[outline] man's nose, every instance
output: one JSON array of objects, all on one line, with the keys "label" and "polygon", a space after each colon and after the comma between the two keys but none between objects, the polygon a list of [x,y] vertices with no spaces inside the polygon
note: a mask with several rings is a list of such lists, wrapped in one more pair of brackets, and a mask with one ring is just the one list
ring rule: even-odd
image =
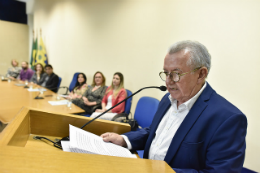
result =
[{"label": "man's nose", "polygon": [[170,84],[173,84],[174,82],[172,79],[171,75],[167,75],[166,78],[166,82]]}]

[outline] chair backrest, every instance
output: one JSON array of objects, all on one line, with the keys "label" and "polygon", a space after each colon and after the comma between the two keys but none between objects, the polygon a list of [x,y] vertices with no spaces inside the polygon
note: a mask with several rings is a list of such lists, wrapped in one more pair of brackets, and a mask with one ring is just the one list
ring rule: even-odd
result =
[{"label": "chair backrest", "polygon": [[59,88],[61,83],[62,79],[63,78],[59,77],[59,82],[57,87]]},{"label": "chair backrest", "polygon": [[138,123],[142,128],[149,127],[152,122],[154,116],[157,110],[159,104],[159,100],[156,99],[151,97],[141,97],[138,102],[136,108],[134,116],[134,119],[136,119]]},{"label": "chair backrest", "polygon": [[79,72],[76,72],[74,75],[69,87],[69,91],[71,92],[75,86],[77,82],[77,79]]},{"label": "chair backrest", "polygon": [[[130,112],[131,107],[132,103],[132,97],[130,98],[129,99],[125,101],[125,108],[124,113],[126,113],[128,115]],[[127,93],[127,97],[131,95],[132,93],[130,90],[126,89],[125,89]]]}]

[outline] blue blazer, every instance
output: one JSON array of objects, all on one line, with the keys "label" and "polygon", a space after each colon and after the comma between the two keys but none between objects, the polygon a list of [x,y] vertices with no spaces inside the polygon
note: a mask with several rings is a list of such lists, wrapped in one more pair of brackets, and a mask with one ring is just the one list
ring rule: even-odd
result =
[{"label": "blue blazer", "polygon": [[[203,172],[212,173],[237,173],[241,172],[243,165],[246,145],[245,140],[247,125],[247,120],[245,115],[237,108],[215,92],[208,83],[206,87],[189,112],[178,129],[172,140],[164,160],[178,173],[184,172],[187,173]],[[130,132],[125,134],[130,140],[133,150],[140,150],[144,149],[144,158],[148,158],[149,150],[152,142],[155,136],[155,133],[160,122],[170,106],[169,93],[167,93],[161,100],[151,125],[149,127],[136,132]]]}]

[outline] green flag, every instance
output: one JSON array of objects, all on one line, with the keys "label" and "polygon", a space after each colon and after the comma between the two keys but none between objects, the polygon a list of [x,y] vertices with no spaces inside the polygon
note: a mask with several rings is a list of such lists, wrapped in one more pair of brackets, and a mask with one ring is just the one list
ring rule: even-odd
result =
[{"label": "green flag", "polygon": [[31,69],[35,70],[34,69],[34,67],[36,63],[37,48],[38,44],[37,43],[37,38],[36,38],[35,42],[33,38],[33,42],[32,47],[31,57],[30,66],[31,64]]}]

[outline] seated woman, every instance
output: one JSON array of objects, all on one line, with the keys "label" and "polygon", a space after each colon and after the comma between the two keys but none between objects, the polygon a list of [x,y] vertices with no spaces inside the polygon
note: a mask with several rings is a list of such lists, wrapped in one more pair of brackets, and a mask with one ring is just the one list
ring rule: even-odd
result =
[{"label": "seated woman", "polygon": [[69,98],[72,99],[81,98],[84,93],[85,93],[88,88],[87,83],[86,85],[87,80],[86,75],[83,73],[79,73],[77,77],[77,82],[75,86],[71,92],[70,91]]},{"label": "seated woman", "polygon": [[92,84],[88,89],[82,96],[82,98],[77,98],[72,100],[72,104],[73,103],[78,106],[85,110],[86,114],[92,114],[97,108],[101,108],[101,102],[103,98],[107,87],[105,85],[105,79],[104,75],[100,72],[99,71],[95,73],[93,77],[93,81]]},{"label": "seated woman", "polygon": [[[93,118],[97,116],[101,113],[107,110],[118,103],[125,99],[127,95],[126,91],[124,88],[124,78],[121,72],[116,72],[113,77],[113,79],[110,87],[108,89],[107,87],[106,93],[102,101],[102,109],[97,109],[96,112],[91,115],[92,119]],[[103,115],[99,118],[104,119],[111,120],[116,114],[124,112],[125,104],[125,102],[123,102],[116,107],[114,108],[104,115]]]},{"label": "seated woman", "polygon": [[7,72],[6,77],[10,78],[10,79],[14,80],[18,78],[21,70],[21,67],[18,67],[19,64],[18,61],[17,62],[14,58],[11,62],[12,67],[9,68]]},{"label": "seated woman", "polygon": [[45,78],[47,75],[45,72],[42,64],[39,63],[35,65],[35,72],[30,80],[31,83],[34,84],[40,85],[44,82]]}]

